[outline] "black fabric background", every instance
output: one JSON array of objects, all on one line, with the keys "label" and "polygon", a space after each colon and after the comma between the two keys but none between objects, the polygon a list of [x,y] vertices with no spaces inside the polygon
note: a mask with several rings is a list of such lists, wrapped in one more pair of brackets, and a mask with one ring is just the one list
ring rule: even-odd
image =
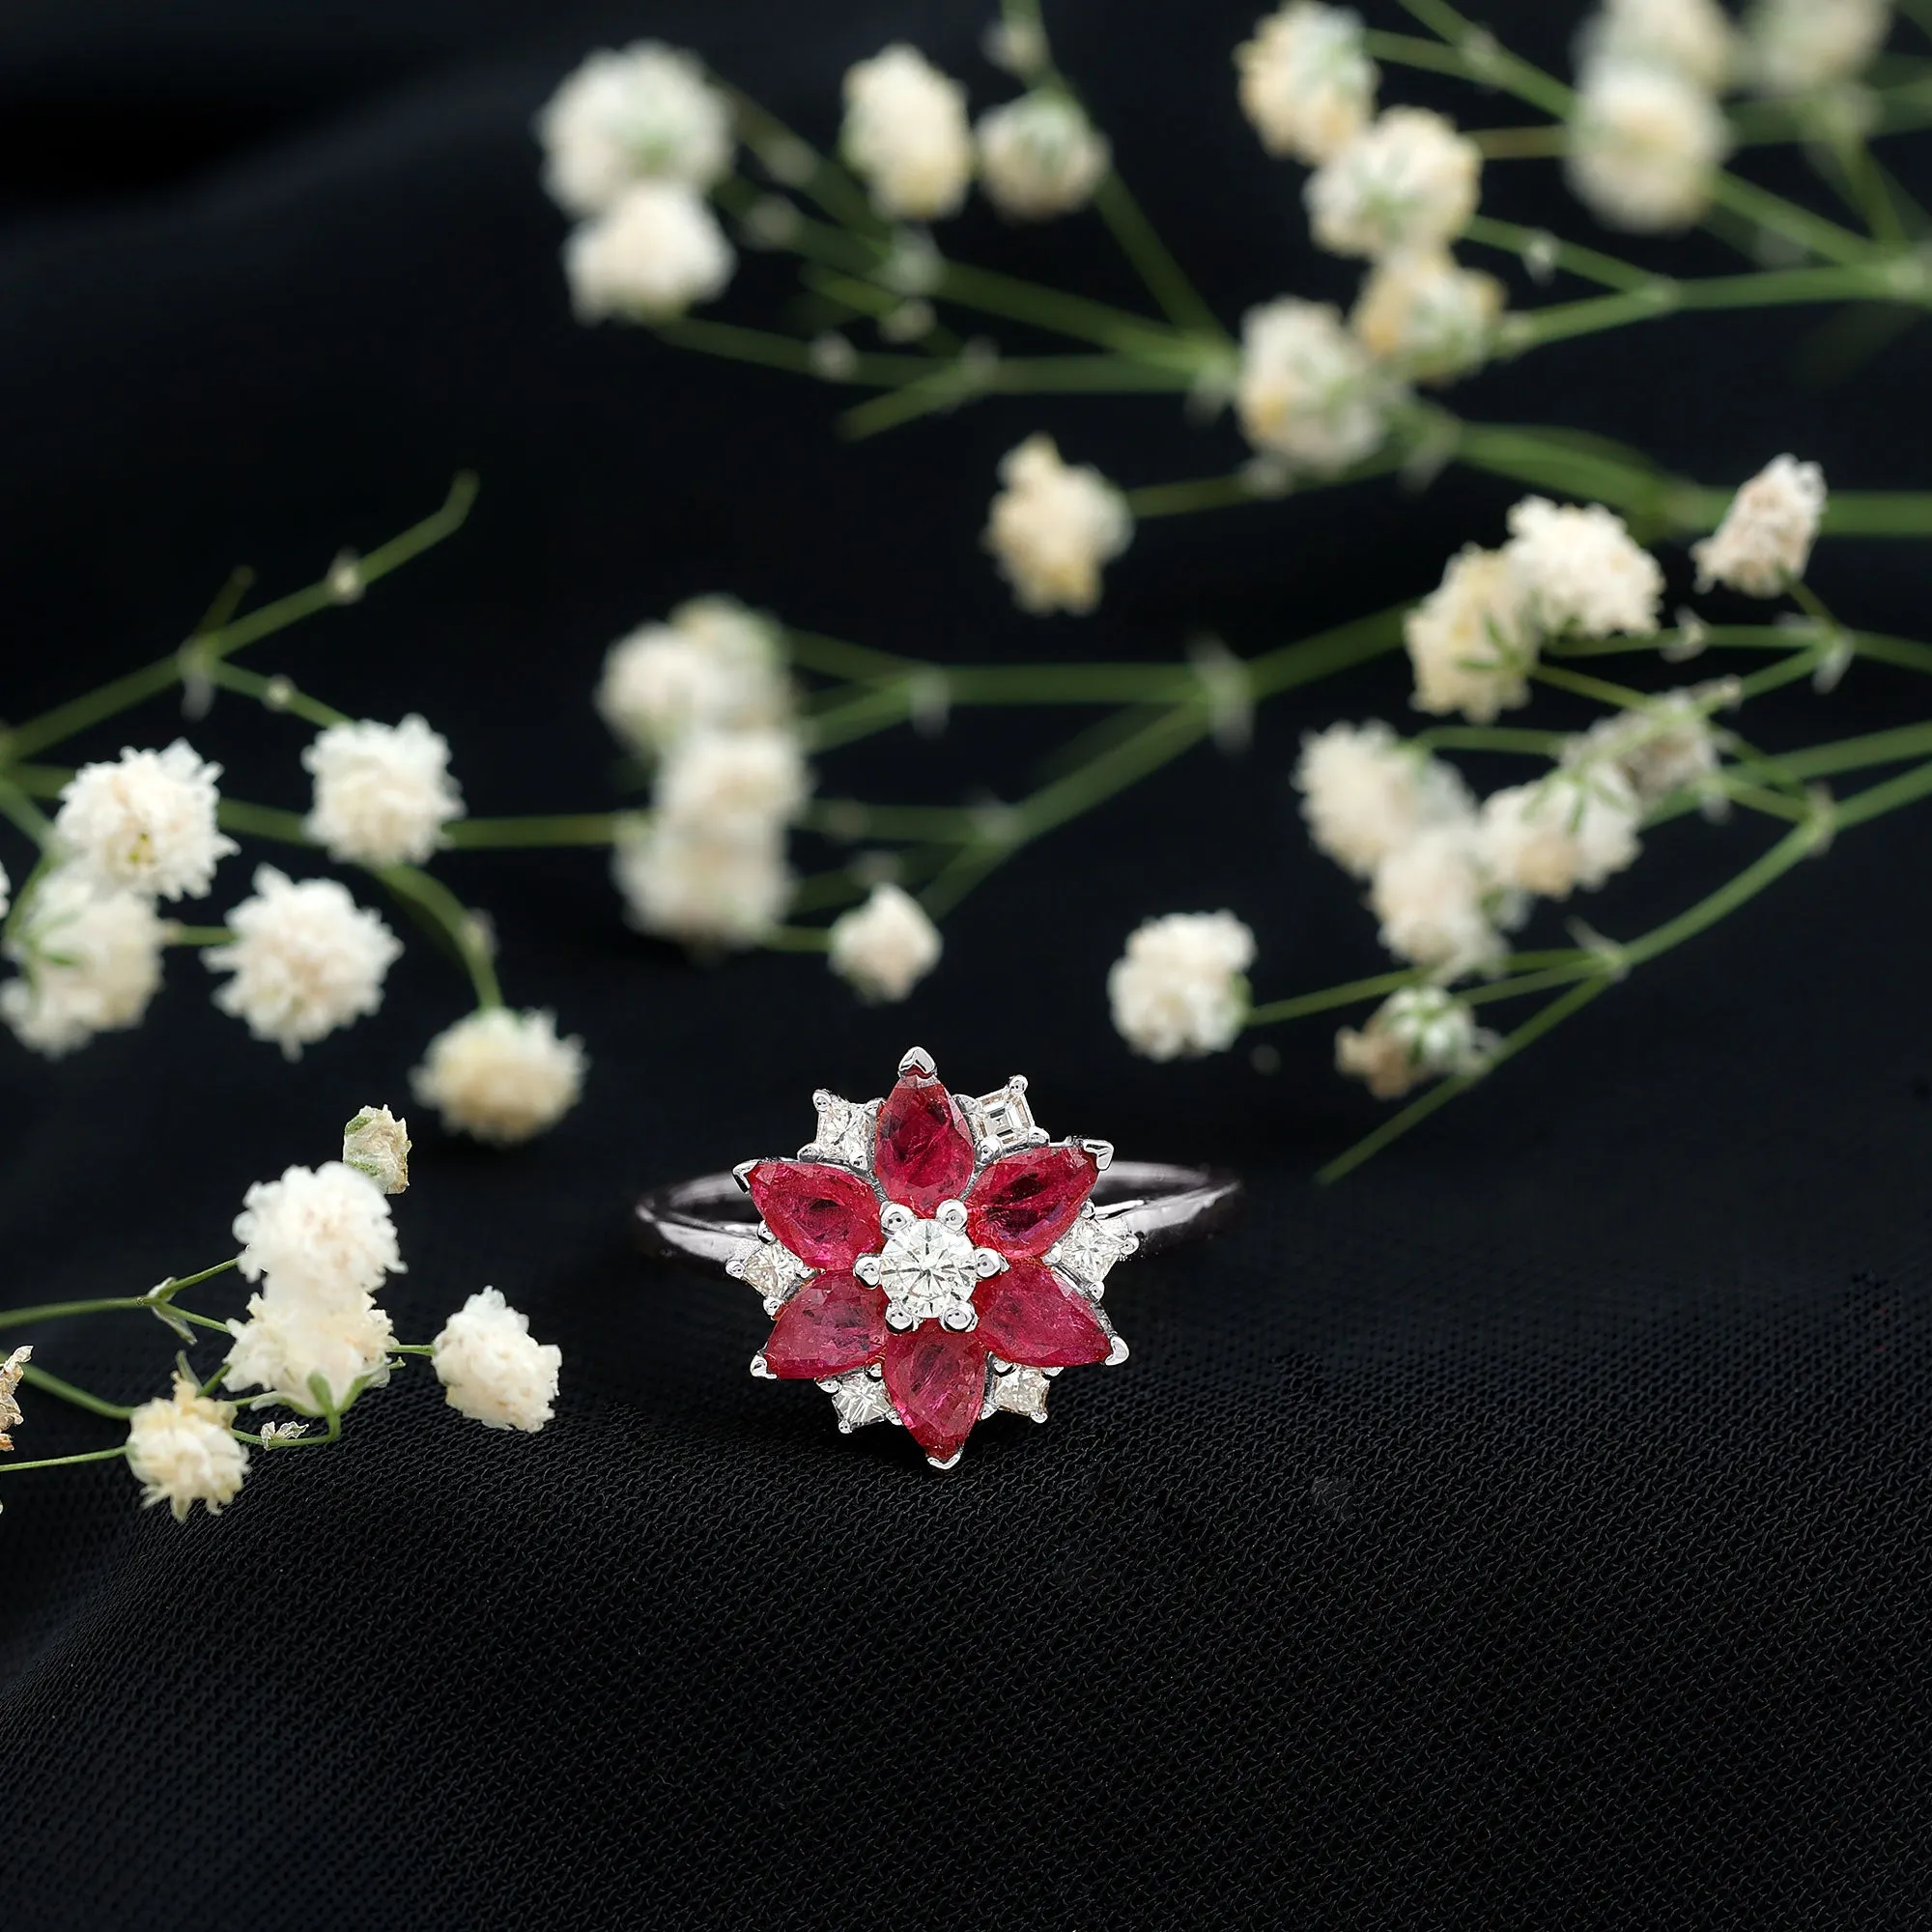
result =
[{"label": "black fabric background", "polygon": [[[0,1915],[25,1932],[125,1926],[1902,1925],[1924,1922],[1931,1103],[1922,819],[1863,829],[1704,941],[1661,960],[1413,1140],[1327,1193],[1308,1176],[1377,1116],[1327,1070],[1327,1030],[1285,1031],[1271,1078],[1244,1056],[1155,1070],[1112,1037],[1100,985],[1126,930],[1151,912],[1229,904],[1258,929],[1264,998],[1377,969],[1371,921],[1299,835],[1287,771],[1307,724],[1401,707],[1389,664],[1267,709],[1246,758],[1201,753],[1000,873],[951,924],[945,965],[903,1009],[861,1010],[814,961],[757,955],[708,972],[624,932],[596,854],[452,858],[445,875],[498,917],[511,997],[554,1008],[594,1057],[585,1103],[550,1139],[507,1158],[443,1140],[424,1117],[392,1309],[408,1334],[494,1282],[566,1351],[556,1423],[514,1440],[459,1423],[421,1373],[359,1409],[342,1448],[259,1467],[231,1514],[177,1527],[110,1464],[9,1483],[0,1526]],[[1204,623],[1248,653],[1429,586],[1457,544],[1496,538],[1510,491],[1457,474],[1415,499],[1379,486],[1145,527],[1089,622],[1018,617],[976,548],[995,458],[1035,425],[1133,484],[1225,468],[1239,445],[1158,399],[992,404],[853,449],[834,442],[827,392],[572,324],[527,120],[583,49],[647,32],[691,44],[822,138],[845,64],[903,36],[999,98],[973,49],[984,5],[181,4],[16,0],[0,26],[0,545],[10,716],[166,649],[239,559],[273,593],[426,512],[464,463],[485,479],[469,530],[375,592],[256,654],[351,711],[424,710],[451,738],[472,810],[604,807],[611,754],[585,696],[609,639],[688,593],[724,586],[809,626],[949,659],[1171,655]],[[1023,1068],[1047,1126],[1243,1169],[1253,1208],[1218,1246],[1115,1277],[1129,1365],[1063,1380],[1051,1429],[989,1424],[945,1479],[892,1430],[838,1437],[823,1396],[745,1376],[763,1325],[752,1296],[639,1263],[625,1219],[636,1186],[799,1144],[813,1085],[877,1093],[912,1039],[974,1091]],[[54,1066],[4,1054],[0,1217],[10,1300],[123,1293],[217,1257],[248,1181],[323,1156],[356,1103],[404,1097],[403,1069],[461,1003],[444,964],[415,946],[380,1014],[289,1066],[212,1009],[196,961],[180,959],[148,1025]],[[1927,483],[1922,331],[1826,384],[1817,315],[1683,321],[1548,353],[1460,390],[1456,406],[1494,419],[1583,421],[1715,483],[1791,447],[1862,488]],[[1287,289],[1345,294],[1350,272],[1308,253],[1293,170],[1267,165],[1233,111],[1229,57],[1256,4],[1065,0],[1054,20],[1152,212],[1226,315]],[[1050,738],[1036,723],[966,718],[940,750],[893,739],[826,760],[825,791],[946,800],[979,779],[1012,792]],[[1767,842],[1760,827],[1689,822],[1583,911],[1611,934],[1642,930]],[[1923,546],[1830,545],[1815,580],[1857,621],[1923,632]],[[133,1400],[155,1387],[170,1346],[160,1330],[99,1319],[34,1336],[43,1365]],[[196,733],[242,795],[298,805],[298,730],[227,705]],[[1770,704],[1754,734],[1783,744],[1920,715],[1923,691],[1861,665],[1833,698]],[[978,210],[960,225],[977,253],[1132,297],[1085,223],[1013,237]],[[1494,168],[1491,205],[1590,235],[1540,168]],[[22,1454],[97,1446],[111,1431],[31,1395]],[[1575,10],[1496,4],[1495,24],[1556,60]],[[768,312],[773,271],[753,262],[725,313]],[[79,749],[172,735],[165,704]]]}]

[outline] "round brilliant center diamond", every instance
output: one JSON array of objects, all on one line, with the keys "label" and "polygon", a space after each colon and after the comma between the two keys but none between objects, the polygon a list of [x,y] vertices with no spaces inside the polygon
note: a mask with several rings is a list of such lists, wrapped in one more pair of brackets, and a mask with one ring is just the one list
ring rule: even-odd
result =
[{"label": "round brilliant center diamond", "polygon": [[979,1281],[975,1247],[964,1234],[929,1219],[915,1221],[887,1239],[878,1261],[878,1284],[895,1312],[915,1321],[939,1319],[950,1312],[971,1310],[973,1292]]}]

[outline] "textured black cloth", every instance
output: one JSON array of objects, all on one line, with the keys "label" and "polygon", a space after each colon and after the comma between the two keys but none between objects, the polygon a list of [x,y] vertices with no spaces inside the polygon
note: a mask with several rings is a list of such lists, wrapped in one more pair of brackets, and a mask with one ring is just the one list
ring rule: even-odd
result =
[{"label": "textured black cloth", "polygon": [[[112,1463],[9,1481],[0,1524],[0,1919],[26,1932],[145,1926],[1902,1926],[1924,1921],[1931,1103],[1923,819],[1861,829],[1710,936],[1652,965],[1429,1128],[1329,1192],[1308,1177],[1378,1115],[1329,1070],[1326,1024],[1282,1032],[1272,1076],[1245,1055],[1154,1069],[1112,1037],[1100,988],[1127,929],[1149,913],[1228,904],[1257,928],[1263,998],[1378,969],[1357,887],[1307,851],[1287,773],[1308,724],[1402,709],[1400,669],[1386,663],[1265,709],[1247,756],[1195,755],[998,873],[950,924],[945,964],[903,1009],[862,1009],[810,959],[759,955],[705,970],[624,931],[597,853],[454,857],[445,876],[497,916],[512,1000],[554,1008],[593,1056],[585,1102],[553,1136],[507,1156],[443,1139],[423,1111],[391,1309],[412,1340],[492,1282],[566,1353],[558,1418],[534,1438],[463,1424],[420,1367],[355,1412],[343,1446],[260,1464],[230,1513],[176,1526]],[[1190,427],[1169,399],[1007,401],[845,448],[826,390],[572,323],[527,122],[586,47],[647,33],[689,43],[822,138],[845,64],[903,36],[997,99],[972,5],[127,5],[40,0],[0,21],[0,477],[10,717],[168,648],[237,559],[272,594],[422,514],[466,463],[485,483],[470,528],[370,595],[255,654],[351,712],[422,711],[450,737],[473,811],[605,808],[612,756],[586,696],[609,639],[692,592],[726,587],[803,625],[948,660],[1173,655],[1205,624],[1248,654],[1429,586],[1459,543],[1496,540],[1510,490],[1461,473],[1146,526],[1090,621],[1020,618],[976,548],[996,457],[1037,425],[1130,484],[1210,472],[1240,459],[1232,426]],[[1251,1211],[1217,1246],[1114,1276],[1128,1365],[1064,1378],[1050,1429],[989,1423],[947,1477],[888,1428],[839,1438],[823,1395],[746,1377],[765,1326],[749,1293],[639,1262],[626,1221],[634,1189],[803,1142],[813,1086],[874,1094],[914,1039],[972,1092],[1024,1069],[1046,1126],[1246,1172]],[[414,945],[381,1013],[289,1065],[212,1009],[197,961],[178,956],[149,1024],[50,1067],[6,1044],[0,1203],[10,1301],[125,1293],[219,1257],[246,1184],[308,1160],[462,1009],[448,966]],[[1792,447],[1849,487],[1926,483],[1922,329],[1845,364],[1846,334],[1803,312],[1678,321],[1546,353],[1455,392],[1474,416],[1588,423],[1715,483]],[[1266,163],[1233,110],[1229,58],[1251,4],[1068,0],[1055,21],[1150,208],[1227,317],[1286,289],[1346,298],[1352,271],[1309,252],[1294,170]],[[1024,783],[1047,724],[964,717],[939,748],[891,738],[824,761],[828,793],[939,800]],[[1642,931],[1769,842],[1763,824],[1687,821],[1583,912],[1611,934]],[[35,1334],[42,1365],[128,1401],[156,1388],[172,1344],[157,1326],[100,1317]],[[1815,581],[1856,621],[1923,631],[1923,545],[1829,544]],[[1861,664],[1831,701],[1775,700],[1751,729],[1776,744],[1920,716],[1923,689]],[[239,795],[298,806],[300,731],[226,700],[206,726]],[[968,252],[1134,299],[1089,223],[1020,235],[973,211]],[[1492,168],[1498,211],[1593,234],[1543,165]],[[20,1455],[101,1446],[113,1430],[29,1391]],[[1558,61],[1576,10],[1515,5],[1494,21]],[[165,702],[73,748],[94,754],[173,734]],[[778,273],[754,259],[724,313],[768,314]],[[245,862],[228,863],[210,916],[241,896]]]}]

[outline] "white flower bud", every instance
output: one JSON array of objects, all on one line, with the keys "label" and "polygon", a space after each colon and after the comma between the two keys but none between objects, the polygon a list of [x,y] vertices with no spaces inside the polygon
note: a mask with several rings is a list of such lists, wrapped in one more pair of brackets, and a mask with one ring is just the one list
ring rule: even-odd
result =
[{"label": "white flower bud", "polygon": [[448,774],[448,743],[412,713],[394,727],[366,720],[327,726],[302,753],[302,765],[314,776],[314,805],[303,825],[307,836],[339,862],[375,867],[423,863],[440,847],[445,824],[465,814],[461,794]]},{"label": "white flower bud", "polygon": [[0,1013],[25,1046],[55,1058],[86,1044],[96,1034],[138,1025],[161,980],[160,957],[167,930],[147,896],[130,892],[99,893],[75,869],[65,866],[39,878],[14,916],[5,945],[6,955],[23,970],[0,988]]},{"label": "white flower bud", "polygon": [[562,1357],[554,1345],[540,1345],[529,1335],[527,1318],[508,1305],[499,1291],[490,1288],[470,1296],[449,1319],[432,1344],[432,1362],[452,1408],[494,1429],[535,1433],[553,1418]]},{"label": "white flower bud", "polygon": [[870,1002],[899,1003],[938,964],[943,945],[940,933],[920,903],[895,883],[876,884],[866,903],[839,916],[830,927],[830,968]]},{"label": "white flower bud", "polygon": [[1501,284],[1489,274],[1462,267],[1444,251],[1393,255],[1378,262],[1365,283],[1350,317],[1350,327],[1372,355],[1412,380],[1436,384],[1465,374],[1487,361],[1506,296]]},{"label": "white flower bud", "polygon": [[1320,733],[1305,734],[1293,781],[1303,795],[1301,810],[1316,847],[1357,877],[1368,879],[1384,858],[1430,827],[1472,820],[1475,803],[1455,769],[1398,738],[1388,724],[1374,721],[1359,726],[1340,723]]},{"label": "white flower bud", "polygon": [[328,1162],[316,1169],[291,1165],[277,1180],[251,1185],[232,1231],[242,1247],[238,1265],[244,1280],[262,1281],[270,1293],[314,1300],[343,1301],[377,1292],[387,1274],[405,1271],[387,1201],[343,1162]]},{"label": "white flower bud", "polygon": [[1577,889],[1596,890],[1612,874],[1627,868],[1638,857],[1640,810],[1635,794],[1618,767],[1607,760],[1560,768],[1542,781],[1498,791],[1484,801],[1480,833],[1484,857],[1494,878],[1506,887],[1560,901]]},{"label": "white flower bud", "polygon": [[1293,0],[1258,23],[1255,38],[1236,49],[1240,105],[1271,156],[1290,156],[1314,167],[1331,158],[1366,128],[1374,104],[1378,71],[1364,50],[1362,19],[1354,13],[1310,0]]},{"label": "white flower bud", "polygon": [[384,1195],[393,1196],[406,1192],[410,1183],[409,1159],[412,1144],[406,1120],[395,1117],[386,1106],[362,1108],[344,1127],[342,1162],[374,1182]]},{"label": "white flower bud", "polygon": [[1122,493],[1092,467],[1065,464],[1052,438],[1037,433],[1008,454],[999,467],[1004,487],[994,498],[983,539],[1023,610],[1038,615],[1058,610],[1080,613],[1091,611],[1099,601],[1101,567],[1122,552],[1133,536],[1133,522]]},{"label": "white flower bud", "polygon": [[1570,128],[1567,175],[1574,191],[1605,223],[1633,233],[1683,229],[1698,220],[1709,206],[1714,182],[1730,141],[1727,125],[1715,98],[1695,82],[1666,69],[1619,59],[1592,63],[1581,77]]},{"label": "white flower bud", "polygon": [[626,829],[612,846],[612,873],[632,923],[640,930],[696,947],[745,947],[754,945],[781,920],[790,903],[796,881],[786,864],[782,828],[777,825],[717,830],[683,822],[661,812],[646,823]]},{"label": "white flower bud", "polygon": [[810,790],[811,777],[796,731],[774,726],[754,729],[699,731],[681,740],[666,753],[654,788],[654,806],[661,815],[724,836],[746,834],[784,824],[797,817]]},{"label": "white flower bud", "polygon": [[1305,197],[1316,242],[1332,253],[1378,259],[1391,253],[1441,247],[1461,232],[1476,210],[1482,162],[1479,150],[1443,117],[1427,109],[1393,107],[1322,164],[1306,185]]},{"label": "white flower bud", "polygon": [[781,724],[792,706],[779,637],[773,623],[727,596],[692,599],[672,611],[668,623],[644,625],[611,647],[596,696],[597,710],[615,734],[641,753],[657,755],[688,734],[705,728],[731,730]]},{"label": "white flower bud", "polygon": [[1337,1071],[1362,1080],[1376,1098],[1396,1099],[1428,1079],[1449,1075],[1465,1075],[1481,1071],[1498,1044],[1494,1036],[1477,1028],[1470,1006],[1441,987],[1418,986],[1400,989],[1378,1009],[1362,1031],[1340,1029],[1334,1041]]},{"label": "white flower bud", "polygon": [[607,211],[578,227],[564,242],[564,264],[577,317],[586,324],[608,318],[650,322],[672,319],[694,305],[716,298],[728,284],[736,262],[731,248],[703,200],[691,188],[675,182],[641,182],[628,188]]},{"label": "white flower bud", "polygon": [[1504,550],[1524,587],[1537,622],[1548,636],[1571,632],[1587,637],[1650,633],[1658,630],[1664,577],[1657,561],[1632,539],[1622,520],[1603,505],[1557,505],[1533,496],[1519,502],[1509,513],[1510,541]]},{"label": "white flower bud", "polygon": [[385,974],[403,949],[378,915],[356,905],[341,883],[327,878],[296,882],[266,865],[254,873],[254,895],[233,908],[227,918],[235,939],[203,954],[208,969],[233,976],[213,996],[217,1009],[245,1021],[253,1037],[277,1043],[288,1060],[298,1059],[303,1047],[381,1008]]},{"label": "white flower bud", "polygon": [[895,219],[933,220],[955,213],[964,201],[973,171],[974,154],[963,87],[932,67],[915,47],[896,43],[871,59],[852,66],[844,77],[845,115],[840,147],[849,165],[867,184],[879,213]]},{"label": "white flower bud", "polygon": [[1536,661],[1538,641],[1523,582],[1508,555],[1470,545],[1450,560],[1439,587],[1406,614],[1405,639],[1415,676],[1414,705],[1433,715],[1460,714],[1478,724],[1491,724],[1500,711],[1528,701],[1528,671]]},{"label": "white flower bud", "polygon": [[1517,908],[1502,896],[1483,862],[1471,825],[1448,823],[1428,829],[1385,856],[1374,873],[1369,903],[1379,923],[1379,940],[1396,956],[1450,977],[1493,966],[1503,951],[1498,924],[1513,923]]},{"label": "white flower bud", "polygon": [[1012,219],[1040,220],[1063,215],[1085,206],[1110,167],[1110,148],[1076,102],[1058,93],[1038,92],[1023,96],[986,113],[979,122],[976,132],[980,175],[984,189],[1000,213]]},{"label": "white flower bud", "polygon": [[1767,93],[1779,94],[1813,92],[1861,75],[1887,40],[1891,27],[1891,0],[1758,0],[1746,18],[1747,62],[1753,83]]},{"label": "white flower bud", "polygon": [[1330,306],[1285,298],[1249,311],[1244,319],[1236,406],[1243,433],[1257,449],[1277,454],[1300,469],[1323,475],[1344,469],[1373,454],[1385,439],[1394,387]]},{"label": "white flower bud", "polygon": [[1732,74],[1739,53],[1736,34],[1719,0],[1606,0],[1586,22],[1577,40],[1577,66],[1580,72],[1604,61],[1620,61],[1663,69],[1711,93],[1720,92]]},{"label": "white flower bud", "polygon": [[1158,1062],[1226,1050],[1237,1037],[1251,1006],[1246,972],[1256,955],[1253,934],[1244,923],[1226,911],[1209,914],[1176,914],[1145,921],[1128,938],[1124,953],[1109,970],[1108,988],[1113,1023],[1134,1051]]},{"label": "white flower bud", "polygon": [[728,170],[733,148],[728,99],[705,81],[701,64],[694,55],[654,42],[639,42],[620,51],[594,51],[568,76],[539,114],[535,128],[546,151],[544,185],[554,200],[574,216],[591,215],[607,210],[636,182],[648,179],[671,180],[702,191]]},{"label": "white flower bud", "polygon": [[0,1365],[0,1452],[11,1452],[14,1447],[10,1432],[24,1420],[16,1399],[16,1392],[32,1354],[32,1346],[22,1346],[14,1350]]},{"label": "white flower bud", "polygon": [[222,1380],[230,1391],[261,1390],[251,1406],[281,1405],[311,1416],[346,1411],[366,1389],[387,1384],[393,1333],[389,1317],[365,1294],[323,1297],[271,1290],[249,1297],[246,1320],[229,1321],[234,1340]]},{"label": "white flower bud", "polygon": [[517,1012],[497,1008],[472,1012],[434,1037],[412,1078],[412,1091],[420,1101],[439,1110],[445,1127],[497,1146],[520,1143],[554,1125],[578,1101],[586,1062],[580,1038],[557,1037],[554,1013],[534,1010]]},{"label": "white flower bud", "polygon": [[1823,469],[1815,463],[1802,463],[1788,454],[1779,456],[1739,490],[1715,534],[1691,547],[1701,591],[1719,582],[1747,595],[1764,598],[1781,595],[1804,577],[1828,500]]},{"label": "white flower bud", "polygon": [[131,1473],[143,1486],[143,1505],[166,1502],[178,1522],[185,1521],[194,1502],[201,1502],[214,1516],[241,1492],[248,1462],[246,1448],[231,1434],[235,1406],[200,1397],[190,1379],[177,1377],[171,1398],[156,1398],[137,1407],[130,1419],[126,1457]]},{"label": "white flower bud", "polygon": [[125,750],[117,761],[86,764],[64,785],[54,826],[57,842],[75,874],[101,891],[127,890],[172,900],[208,893],[217,862],[240,848],[216,829],[218,765],[204,763],[185,741],[178,739],[162,752]]}]

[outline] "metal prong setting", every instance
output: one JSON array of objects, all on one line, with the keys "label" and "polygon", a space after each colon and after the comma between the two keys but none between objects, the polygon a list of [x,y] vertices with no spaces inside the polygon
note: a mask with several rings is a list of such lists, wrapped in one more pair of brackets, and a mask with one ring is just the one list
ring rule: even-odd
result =
[{"label": "metal prong setting", "polygon": [[928,1456],[926,1460],[934,1469],[949,1470],[957,1465],[963,1454],[963,1449],[954,1451],[951,1457],[944,1459]]},{"label": "metal prong setting", "polygon": [[898,1064],[897,1071],[901,1076],[916,1073],[923,1077],[932,1077],[936,1071],[936,1064],[930,1054],[922,1047],[914,1046],[904,1054]]},{"label": "metal prong setting", "polygon": [[1081,1138],[1076,1144],[1094,1157],[1098,1172],[1105,1173],[1112,1164],[1115,1153],[1114,1144],[1104,1139]]},{"label": "metal prong setting", "polygon": [[765,1355],[761,1352],[753,1355],[750,1366],[750,1372],[754,1378],[762,1379],[777,1379],[767,1363]]},{"label": "metal prong setting", "polygon": [[964,1230],[967,1220],[967,1210],[962,1201],[948,1200],[940,1203],[934,1212],[933,1217],[941,1226],[952,1232],[958,1232]]},{"label": "metal prong setting", "polygon": [[975,1269],[980,1279],[987,1280],[1010,1267],[1008,1259],[990,1248],[981,1246],[975,1250]]},{"label": "metal prong setting", "polygon": [[955,1333],[970,1332],[978,1326],[978,1315],[976,1310],[968,1306],[963,1308],[952,1308],[940,1318],[942,1326]]},{"label": "metal prong setting", "polygon": [[1130,1352],[1128,1346],[1124,1339],[1116,1333],[1112,1339],[1112,1346],[1105,1361],[1106,1366],[1118,1366],[1127,1360]]},{"label": "metal prong setting", "polygon": [[749,1193],[749,1176],[761,1163],[757,1158],[739,1163],[731,1170],[733,1178],[741,1191]]},{"label": "metal prong setting", "polygon": [[875,1254],[859,1258],[853,1264],[853,1274],[867,1286],[877,1287],[879,1278],[881,1257]]},{"label": "metal prong setting", "polygon": [[913,1226],[918,1217],[909,1208],[897,1203],[889,1203],[882,1209],[880,1218],[883,1232],[890,1236],[903,1232]]}]

